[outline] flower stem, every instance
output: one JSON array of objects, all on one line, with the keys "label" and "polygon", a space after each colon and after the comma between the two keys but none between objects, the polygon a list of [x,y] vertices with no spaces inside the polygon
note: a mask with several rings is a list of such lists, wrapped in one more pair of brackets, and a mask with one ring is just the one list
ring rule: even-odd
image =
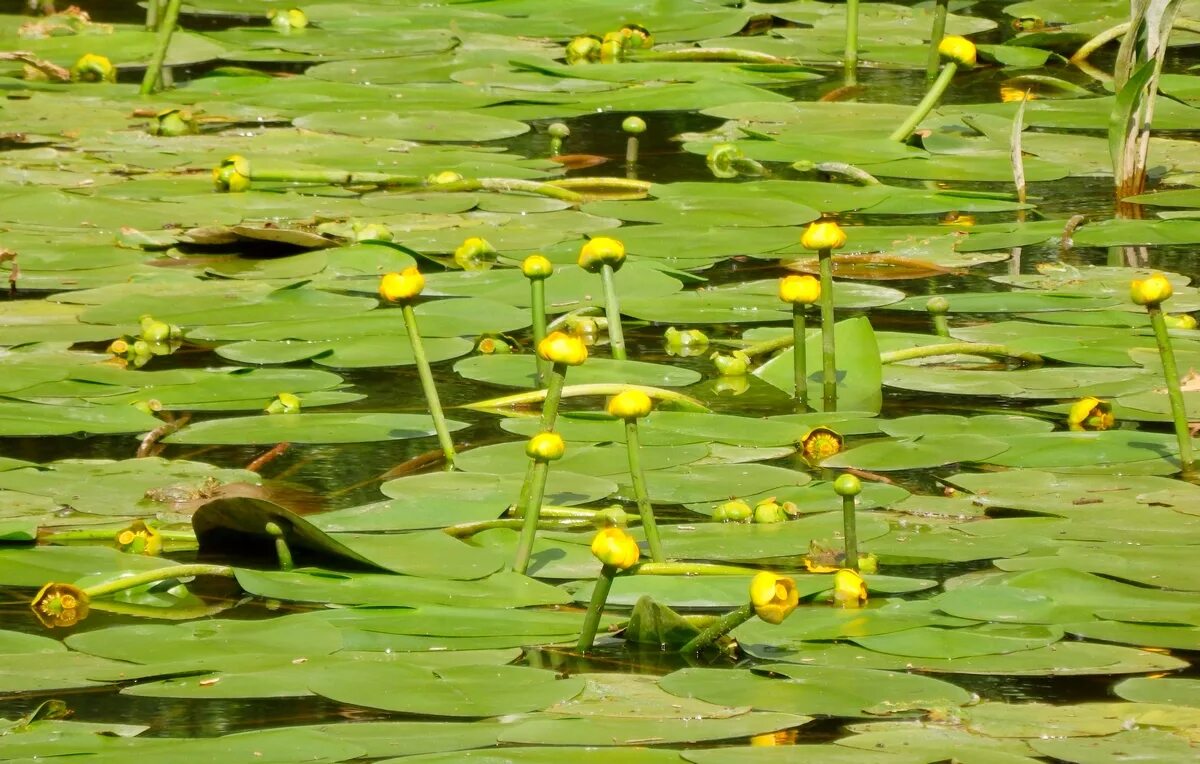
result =
[{"label": "flower stem", "polygon": [[[442,528],[443,532],[455,538],[468,538],[476,534],[489,530],[500,528],[523,530],[524,524],[523,518],[501,518],[492,520],[460,523]],[[592,523],[591,518],[568,518],[544,519],[544,506],[539,513],[538,528],[547,530],[556,529],[564,530],[586,526],[590,527]]]},{"label": "flower stem", "polygon": [[579,640],[577,644],[577,651],[581,653],[591,652],[599,622],[611,588],[613,580],[617,572],[615,567],[608,565],[604,565],[596,582],[582,628]]},{"label": "flower stem", "polygon": [[536,535],[539,518],[540,505],[543,499],[549,468],[549,463],[542,460],[536,460],[533,465],[530,489],[524,506],[523,521],[513,568],[515,572],[525,574],[527,569]]},{"label": "flower stem", "polygon": [[834,412],[837,408],[835,341],[834,333],[835,329],[833,284],[832,271],[832,249],[824,248],[818,251],[821,293],[820,304],[822,345],[823,411]]},{"label": "flower stem", "polygon": [[294,567],[294,561],[284,533],[281,527],[276,522],[267,522],[264,527],[265,532],[273,538],[280,569],[282,571],[291,571]]},{"label": "flower stem", "polygon": [[626,351],[621,322],[621,317],[615,285],[614,277],[615,273],[610,265],[606,263],[601,267],[601,273],[605,298],[605,306],[612,356],[615,360],[626,360]]},{"label": "flower stem", "polygon": [[150,569],[133,575],[121,577],[82,589],[92,599],[144,585],[170,579],[207,575],[233,578],[235,574],[234,568],[230,566],[207,564],[180,564]]},{"label": "flower stem", "polygon": [[902,142],[906,141],[913,131],[920,123],[933,109],[948,87],[958,67],[957,62],[951,60],[945,63],[938,77],[930,87],[923,98],[901,125],[889,135],[889,140]]},{"label": "flower stem", "polygon": [[[546,325],[545,296],[545,281],[540,278],[530,280],[533,346],[536,348],[545,337],[547,332]],[[538,372],[538,385],[543,384],[548,370],[548,362],[537,356],[536,361]]]},{"label": "flower stem", "polygon": [[640,461],[640,449],[637,420],[632,418],[625,421],[626,438],[630,475],[641,519],[652,560],[657,563],[665,562],[661,542],[647,488],[644,474]]},{"label": "flower stem", "polygon": [[981,356],[1010,358],[1038,365],[1044,361],[1041,356],[1031,353],[1013,350],[1002,344],[986,344],[967,342],[953,342],[940,344],[920,346],[881,353],[879,362],[886,364],[902,361],[935,356],[963,354]]},{"label": "flower stem", "polygon": [[447,463],[447,469],[454,469],[456,456],[453,441],[450,436],[430,367],[421,339],[413,306],[409,303],[402,306],[402,313],[422,386],[439,441]]},{"label": "flower stem", "polygon": [[796,302],[792,307],[793,315],[793,353],[794,365],[795,397],[803,406],[807,408],[808,391],[807,376],[806,325],[805,306]]},{"label": "flower stem", "polygon": [[936,0],[934,10],[931,33],[929,53],[927,61],[926,77],[931,83],[936,77],[940,59],[939,46],[944,36],[948,9],[948,0]]},{"label": "flower stem", "polygon": [[858,0],[846,0],[846,14],[845,25],[846,29],[844,61],[844,85],[852,86],[857,84],[858,49]]},{"label": "flower stem", "polygon": [[845,557],[844,566],[858,572],[858,562],[859,558],[857,544],[856,521],[855,511],[856,499],[854,495],[844,495],[842,499],[843,523]]},{"label": "flower stem", "polygon": [[1150,304],[1147,308],[1161,357],[1169,400],[1180,453],[1181,469],[1185,475],[1193,474],[1193,460],[1189,425],[1181,389],[1177,365],[1160,305]]},{"label": "flower stem", "polygon": [[[171,39],[176,27],[182,0],[168,0],[162,19],[158,23],[158,35],[155,49],[150,63],[144,75],[139,91],[142,96],[150,95],[158,86]],[[157,0],[150,0],[151,4]]]},{"label": "flower stem", "polygon": [[680,650],[681,653],[690,654],[697,653],[751,618],[755,614],[752,605],[747,602],[711,624],[685,644]]},{"label": "flower stem", "polygon": [[[619,383],[592,383],[579,385],[563,386],[560,397],[599,396],[615,395],[634,386],[651,397],[665,403],[673,404],[677,409],[706,414],[710,410],[696,399],[678,392],[649,386],[635,386]],[[490,410],[536,403],[548,399],[548,390],[534,390],[490,399],[464,405],[463,407],[475,410]],[[788,337],[788,344],[792,340]]]}]

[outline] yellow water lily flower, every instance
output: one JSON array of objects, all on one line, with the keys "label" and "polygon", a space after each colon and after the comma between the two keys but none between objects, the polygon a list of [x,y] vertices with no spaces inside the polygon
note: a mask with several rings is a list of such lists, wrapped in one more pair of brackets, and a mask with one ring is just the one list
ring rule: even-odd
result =
[{"label": "yellow water lily flower", "polygon": [[821,290],[819,280],[811,275],[790,275],[781,279],[779,285],[779,297],[783,302],[807,305],[815,304],[820,298]]},{"label": "yellow water lily flower", "polygon": [[773,624],[779,624],[798,606],[799,597],[795,582],[792,578],[765,571],[759,573],[752,579],[750,587],[750,599],[755,612],[761,620]]},{"label": "yellow water lily flower", "polygon": [[37,593],[30,606],[38,620],[45,628],[70,627],[87,617],[89,608],[89,597],[83,590],[73,585],[53,582],[47,584]]},{"label": "yellow water lily flower", "polygon": [[1084,397],[1072,405],[1068,415],[1068,426],[1071,431],[1101,431],[1111,429],[1115,423],[1115,417],[1112,412],[1112,408],[1109,402],[1093,397]]},{"label": "yellow water lily flower", "polygon": [[590,272],[599,272],[603,265],[608,265],[615,270],[619,269],[625,260],[626,254],[624,244],[615,238],[601,236],[592,238],[581,248],[578,259],[578,265]]},{"label": "yellow water lily flower", "polygon": [[527,456],[536,461],[553,461],[562,457],[565,451],[565,442],[557,432],[548,431],[536,434],[527,442],[526,449]]},{"label": "yellow water lily flower", "polygon": [[1131,282],[1131,300],[1138,305],[1145,305],[1156,306],[1171,297],[1173,293],[1173,287],[1170,281],[1161,273],[1156,273],[1146,279],[1136,279]]},{"label": "yellow water lily flower", "polygon": [[627,570],[638,562],[640,555],[640,550],[635,539],[620,527],[611,526],[602,529],[596,534],[591,545],[591,550],[594,556],[604,565],[610,566],[620,570]]},{"label": "yellow water lily flower", "polygon": [[867,602],[868,594],[865,582],[859,574],[853,570],[844,568],[837,571],[834,576],[833,602],[844,608],[860,608]]},{"label": "yellow water lily flower", "polygon": [[151,556],[155,556],[161,553],[162,547],[162,536],[157,530],[147,525],[141,520],[135,520],[126,528],[118,532],[115,540],[120,551],[132,554],[141,554]]},{"label": "yellow water lily flower", "polygon": [[425,280],[417,267],[411,266],[398,273],[392,272],[383,276],[380,283],[379,292],[384,299],[392,302],[405,303],[410,302],[420,295],[425,285]]},{"label": "yellow water lily flower", "polygon": [[810,224],[801,237],[801,245],[805,248],[811,250],[837,249],[845,245],[847,237],[844,231],[834,220],[819,220]]},{"label": "yellow water lily flower", "polygon": [[538,254],[533,254],[524,259],[521,266],[522,272],[525,277],[531,280],[542,280],[547,278],[553,274],[553,264],[545,256]]},{"label": "yellow water lily flower", "polygon": [[116,81],[116,72],[115,68],[109,59],[102,55],[87,53],[80,57],[71,67],[69,71],[71,82],[107,82],[112,83]]},{"label": "yellow water lily flower", "polygon": [[556,331],[546,336],[537,346],[537,353],[542,359],[556,364],[560,363],[569,366],[577,366],[582,364],[588,356],[587,346],[580,337],[562,332]]},{"label": "yellow water lily flower", "polygon": [[842,436],[830,428],[823,426],[818,426],[811,429],[799,442],[801,454],[810,462],[817,463],[840,452],[843,448],[844,440]]},{"label": "yellow water lily flower", "polygon": [[973,67],[977,60],[977,52],[976,47],[971,41],[964,37],[955,35],[946,35],[938,46],[938,53],[944,58],[954,61],[963,67]]},{"label": "yellow water lily flower", "polygon": [[248,190],[251,184],[250,171],[250,162],[240,155],[231,155],[223,160],[213,171],[214,184],[217,190],[221,192],[239,193]]},{"label": "yellow water lily flower", "polygon": [[646,416],[651,412],[653,405],[651,398],[639,389],[627,389],[612,398],[607,405],[607,413],[613,416],[628,420],[641,418]]}]

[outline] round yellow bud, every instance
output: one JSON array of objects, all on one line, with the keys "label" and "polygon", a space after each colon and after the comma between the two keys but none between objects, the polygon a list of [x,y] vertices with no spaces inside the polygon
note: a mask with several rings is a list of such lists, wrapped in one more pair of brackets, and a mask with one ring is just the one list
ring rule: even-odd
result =
[{"label": "round yellow bud", "polygon": [[1197,320],[1191,315],[1186,313],[1175,315],[1169,315],[1164,313],[1163,318],[1168,328],[1184,330],[1195,330],[1197,327]]},{"label": "round yellow bud", "polygon": [[1133,280],[1131,284],[1131,298],[1134,303],[1141,305],[1156,306],[1171,297],[1173,293],[1173,287],[1170,281],[1160,273],[1156,273],[1145,280]]},{"label": "round yellow bud", "polygon": [[833,596],[834,602],[844,608],[860,608],[865,604],[868,598],[866,583],[858,573],[850,569],[839,569],[834,576],[834,591]]},{"label": "round yellow bud", "polygon": [[603,265],[610,265],[614,271],[619,269],[623,263],[626,255],[624,245],[618,240],[608,237],[601,236],[590,239],[581,249],[578,259],[578,265],[586,270],[594,273],[600,271]]},{"label": "round yellow bud", "polygon": [[756,614],[762,620],[772,624],[779,624],[797,607],[799,598],[795,583],[792,578],[764,571],[755,575],[750,586],[750,600]]},{"label": "round yellow bud", "polygon": [[531,459],[542,462],[554,461],[560,459],[565,451],[565,443],[562,437],[556,432],[541,432],[531,438],[526,445],[526,455]]},{"label": "round yellow bud", "polygon": [[972,67],[976,64],[977,54],[975,45],[969,40],[964,37],[955,35],[948,35],[943,38],[938,47],[939,54],[944,58],[955,62],[963,67]]},{"label": "round yellow bud", "polygon": [[250,162],[240,155],[231,155],[223,160],[213,171],[214,185],[218,191],[236,193],[243,192],[249,189],[251,184],[250,172]]},{"label": "round yellow bud", "polygon": [[487,240],[480,237],[469,237],[454,251],[454,260],[457,265],[465,270],[484,270],[489,268],[495,263],[497,252],[493,246]]},{"label": "round yellow bud", "polygon": [[600,60],[601,40],[593,35],[584,35],[573,39],[565,48],[565,59],[568,64],[575,64],[590,63]]},{"label": "round yellow bud", "polygon": [[816,303],[820,298],[821,291],[819,279],[809,275],[790,275],[781,279],[779,285],[779,298],[786,303],[808,305]]},{"label": "round yellow bud", "polygon": [[845,245],[847,238],[845,233],[836,222],[829,220],[819,220],[810,224],[801,237],[801,243],[804,248],[811,250],[823,250],[836,249]]},{"label": "round yellow bud", "polygon": [[115,68],[109,59],[102,55],[87,53],[82,56],[71,66],[69,73],[72,82],[107,82],[112,83],[116,81],[116,72]]},{"label": "round yellow bud", "polygon": [[523,275],[530,280],[542,280],[551,276],[553,272],[553,264],[545,257],[539,254],[533,254],[524,259],[521,266]]},{"label": "round yellow bud", "polygon": [[581,338],[561,332],[555,331],[546,336],[537,346],[537,354],[544,360],[568,366],[579,366],[586,360],[588,354],[586,345]]},{"label": "round yellow bud", "polygon": [[415,266],[411,266],[398,273],[389,273],[383,276],[380,283],[379,292],[384,299],[391,302],[407,303],[413,300],[422,292],[425,282],[423,276]]},{"label": "round yellow bud", "polygon": [[652,402],[649,396],[640,390],[634,389],[627,389],[612,398],[607,405],[607,413],[613,416],[628,420],[647,416],[652,411]]},{"label": "round yellow bud", "polygon": [[592,554],[604,565],[610,566],[619,570],[627,570],[638,562],[640,555],[640,551],[636,541],[624,530],[618,527],[607,527],[598,531],[594,538],[591,547]]},{"label": "round yellow bud", "polygon": [[425,182],[430,185],[447,185],[460,182],[466,179],[460,173],[452,171],[442,171],[428,175]]}]

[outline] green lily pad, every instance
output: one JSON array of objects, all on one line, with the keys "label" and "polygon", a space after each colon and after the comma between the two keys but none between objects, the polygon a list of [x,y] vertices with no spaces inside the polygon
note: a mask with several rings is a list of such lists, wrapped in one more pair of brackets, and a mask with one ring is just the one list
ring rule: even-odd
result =
[{"label": "green lily pad", "polygon": [[[425,437],[435,433],[431,418],[425,415],[370,413],[293,413],[203,421],[185,427],[163,440],[170,443],[191,444],[269,445],[281,442],[302,443],[353,443]],[[450,420],[446,423],[451,431],[467,427],[465,423]]]}]

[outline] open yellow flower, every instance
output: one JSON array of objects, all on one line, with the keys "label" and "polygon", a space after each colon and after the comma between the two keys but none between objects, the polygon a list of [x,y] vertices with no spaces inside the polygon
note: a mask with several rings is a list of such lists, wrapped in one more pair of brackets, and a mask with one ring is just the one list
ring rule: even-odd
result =
[{"label": "open yellow flower", "polygon": [[846,234],[836,222],[831,220],[819,220],[809,225],[801,238],[801,243],[804,248],[811,250],[836,249],[844,246],[847,240]]},{"label": "open yellow flower", "polygon": [[89,609],[89,597],[83,590],[73,585],[52,582],[43,586],[31,603],[31,608],[39,621],[45,628],[70,627],[87,617]]},{"label": "open yellow flower", "polygon": [[1170,281],[1161,273],[1156,273],[1145,280],[1136,279],[1131,282],[1131,300],[1138,305],[1156,306],[1171,297],[1173,293],[1173,287]]},{"label": "open yellow flower", "polygon": [[797,607],[799,598],[795,583],[792,578],[764,571],[757,574],[752,580],[750,587],[750,599],[755,612],[761,620],[773,624],[780,624]]},{"label": "open yellow flower", "polygon": [[567,366],[577,366],[582,364],[588,356],[587,346],[580,337],[555,330],[546,336],[537,346],[537,354],[544,360],[557,364],[561,363]]},{"label": "open yellow flower", "polygon": [[1084,397],[1072,405],[1068,415],[1068,426],[1071,431],[1101,431],[1110,429],[1115,423],[1115,417],[1112,412],[1111,404],[1106,401],[1093,397]]},{"label": "open yellow flower", "polygon": [[379,292],[384,299],[393,302],[403,303],[410,302],[420,295],[423,290],[425,282],[424,278],[416,266],[411,266],[398,273],[394,272],[383,276],[380,283]]},{"label": "open yellow flower", "polygon": [[591,550],[594,556],[604,565],[610,566],[619,570],[627,570],[638,562],[641,554],[635,539],[619,527],[606,527],[597,532],[591,545]]},{"label": "open yellow flower", "polygon": [[157,530],[148,526],[141,520],[134,520],[127,528],[123,529],[116,534],[116,540],[118,547],[122,552],[152,556],[160,554],[162,549],[162,536]]},{"label": "open yellow flower", "polygon": [[783,302],[806,305],[815,304],[820,298],[821,290],[819,280],[811,275],[790,275],[781,279],[779,285],[779,297]]},{"label": "open yellow flower", "polygon": [[619,270],[625,259],[626,255],[623,243],[616,239],[601,236],[590,239],[581,249],[578,259],[578,265],[586,270],[594,273],[600,271],[603,265],[609,265],[615,270]]},{"label": "open yellow flower", "polygon": [[944,58],[951,60],[964,67],[973,67],[977,60],[977,51],[975,45],[969,40],[964,37],[955,35],[946,35],[938,46],[938,53]]},{"label": "open yellow flower", "polygon": [[844,442],[842,436],[828,427],[820,426],[811,429],[799,442],[800,450],[805,459],[813,463],[817,463],[840,452]]},{"label": "open yellow flower", "polygon": [[852,609],[861,607],[867,602],[868,594],[865,582],[858,573],[850,569],[839,569],[834,576],[833,601],[844,608]]},{"label": "open yellow flower", "polygon": [[647,416],[652,411],[652,401],[649,396],[640,390],[634,389],[627,389],[612,398],[607,405],[607,414],[624,419],[636,419]]},{"label": "open yellow flower", "polygon": [[252,184],[250,176],[251,170],[249,161],[240,155],[231,155],[224,159],[213,171],[214,184],[217,190],[222,192],[239,193],[248,190]]}]

